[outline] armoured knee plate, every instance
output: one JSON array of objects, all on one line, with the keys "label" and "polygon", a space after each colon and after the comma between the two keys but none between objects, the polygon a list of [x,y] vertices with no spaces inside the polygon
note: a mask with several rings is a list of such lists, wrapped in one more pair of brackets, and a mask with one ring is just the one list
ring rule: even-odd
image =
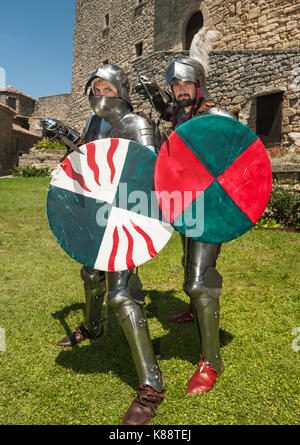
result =
[{"label": "armoured knee plate", "polygon": [[223,370],[223,364],[220,352],[219,329],[219,319],[220,315],[219,298],[222,286],[222,277],[213,266],[216,257],[218,245],[216,244],[200,243],[188,238],[186,248],[185,279],[184,286],[184,290],[191,299],[191,305],[198,329],[200,338],[203,360],[209,362],[216,370],[220,374]]},{"label": "armoured knee plate", "polygon": [[107,303],[113,309],[118,321],[124,332],[130,347],[140,383],[149,385],[159,392],[163,392],[164,384],[163,378],[153,351],[148,325],[142,304],[138,303],[131,298],[130,291],[128,287],[128,283],[129,279],[132,274],[132,270],[118,272],[107,272],[107,279],[108,284]]},{"label": "armoured knee plate", "polygon": [[106,290],[105,277],[105,273],[101,271],[89,268],[85,266],[81,270],[81,276],[84,282],[85,296],[86,300],[85,327],[88,331],[89,337],[94,338],[101,336],[103,332],[103,321],[101,317],[103,303]]}]

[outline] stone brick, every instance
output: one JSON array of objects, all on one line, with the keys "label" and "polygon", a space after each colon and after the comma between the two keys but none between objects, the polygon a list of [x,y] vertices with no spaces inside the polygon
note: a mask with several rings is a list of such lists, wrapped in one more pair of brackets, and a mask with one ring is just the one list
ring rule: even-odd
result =
[{"label": "stone brick", "polygon": [[260,15],[260,9],[258,7],[251,9],[249,12],[248,16],[248,20],[252,20],[258,18]]},{"label": "stone brick", "polygon": [[262,26],[266,26],[267,24],[267,15],[265,14],[258,17],[258,22],[257,22],[259,27]]},{"label": "stone brick", "polygon": [[288,31],[289,30],[293,28],[297,28],[298,24],[298,22],[296,21],[290,21],[286,23],[286,27]]},{"label": "stone brick", "polygon": [[242,4],[241,0],[238,0],[236,3],[236,13],[238,16],[242,14]]}]

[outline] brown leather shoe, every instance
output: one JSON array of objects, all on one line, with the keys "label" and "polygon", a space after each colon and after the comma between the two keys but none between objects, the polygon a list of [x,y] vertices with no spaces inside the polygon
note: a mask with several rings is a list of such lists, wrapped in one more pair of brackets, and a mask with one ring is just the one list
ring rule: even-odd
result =
[{"label": "brown leather shoe", "polygon": [[193,322],[194,320],[194,318],[191,312],[190,313],[190,309],[188,309],[188,310],[178,315],[173,316],[168,318],[167,319],[168,322],[176,323],[189,322]]},{"label": "brown leather shoe", "polygon": [[137,396],[134,400],[128,409],[123,419],[122,425],[146,425],[152,419],[154,415],[156,410],[163,400],[165,396],[164,392],[160,393],[156,392],[151,386],[143,384],[139,384],[138,389]]},{"label": "brown leather shoe", "polygon": [[69,347],[74,346],[89,338],[88,332],[84,326],[82,325],[76,327],[74,332],[70,335],[63,338],[57,343],[58,346],[65,347]]}]

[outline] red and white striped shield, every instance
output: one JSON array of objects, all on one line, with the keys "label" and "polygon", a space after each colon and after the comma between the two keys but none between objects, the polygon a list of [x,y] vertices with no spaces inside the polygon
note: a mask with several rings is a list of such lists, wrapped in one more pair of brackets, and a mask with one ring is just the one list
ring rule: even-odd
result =
[{"label": "red and white striped shield", "polygon": [[84,154],[73,152],[53,171],[47,198],[47,216],[52,231],[59,244],[72,258],[89,267],[105,271],[117,271],[129,269],[141,265],[157,255],[171,237],[173,230],[172,226],[163,219],[155,197],[153,179],[156,156],[151,150],[135,142],[123,139],[103,139],[79,147]]}]

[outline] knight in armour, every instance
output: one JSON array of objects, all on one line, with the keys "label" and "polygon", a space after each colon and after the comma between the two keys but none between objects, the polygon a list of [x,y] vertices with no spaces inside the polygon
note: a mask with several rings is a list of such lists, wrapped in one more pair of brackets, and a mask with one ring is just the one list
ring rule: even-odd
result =
[{"label": "knight in armour", "polygon": [[[146,317],[143,306],[144,302],[135,291],[140,289],[141,284],[137,274],[133,269],[114,272],[106,272],[83,266],[81,272],[85,292],[86,306],[84,323],[76,327],[75,331],[70,335],[61,339],[57,344],[62,347],[71,347],[87,339],[95,339],[101,337],[103,333],[102,309],[105,297],[108,306],[112,309],[124,333],[130,347],[139,382],[137,395],[125,415],[122,424],[127,425],[140,425],[147,424],[153,416],[156,409],[164,398],[164,380],[156,359],[153,349]],[[129,84],[126,74],[117,65],[105,64],[95,71],[90,77],[85,88],[93,112],[88,119],[81,135],[63,123],[54,119],[46,118],[42,120],[42,126],[48,134],[60,139],[69,147],[68,153],[82,145],[93,141],[108,138],[122,138],[135,141],[155,152],[158,148],[157,133],[152,122],[141,115],[134,113],[129,94]]]},{"label": "knight in armour", "polygon": [[[184,282],[183,289],[190,299],[190,305],[188,310],[182,314],[169,318],[168,321],[178,323],[189,321],[194,321],[197,326],[200,342],[200,362],[197,370],[191,378],[188,385],[188,393],[192,394],[205,392],[211,389],[217,378],[222,374],[224,367],[220,351],[219,327],[220,309],[219,299],[222,287],[222,278],[216,269],[216,261],[221,248],[221,244],[202,243],[181,234],[183,249]],[[208,55],[212,42],[216,36],[216,32],[203,28],[194,36],[188,56],[178,57],[167,66],[165,73],[166,84],[171,88],[171,94],[163,89],[154,81],[141,77],[136,87],[137,92],[147,98],[160,114],[160,117],[164,120],[172,122],[172,129],[174,130],[185,122],[196,117],[210,114],[226,116],[236,118],[233,114],[221,107],[213,100],[209,98],[206,83],[206,78],[208,70]]]}]

